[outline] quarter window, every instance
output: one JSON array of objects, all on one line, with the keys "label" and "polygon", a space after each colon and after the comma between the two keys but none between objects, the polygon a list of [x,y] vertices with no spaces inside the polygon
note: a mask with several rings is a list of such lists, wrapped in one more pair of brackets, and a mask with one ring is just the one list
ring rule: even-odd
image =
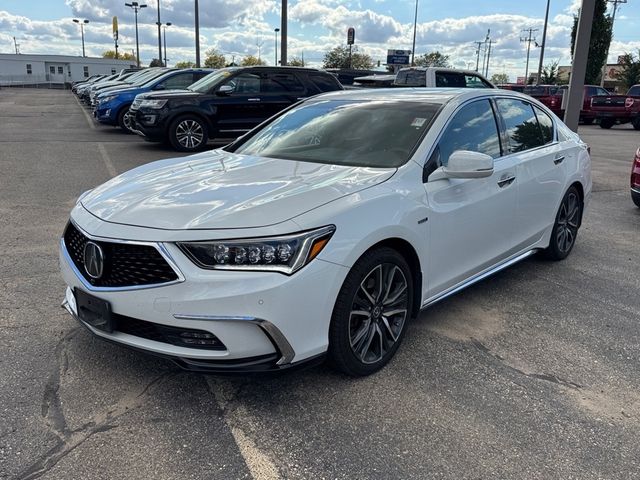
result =
[{"label": "quarter window", "polygon": [[551,143],[554,138],[553,126],[553,122],[551,118],[543,111],[539,107],[534,106],[534,110],[537,118],[544,142],[546,144]]},{"label": "quarter window", "polygon": [[463,150],[483,153],[495,158],[501,155],[498,130],[492,106],[488,100],[480,100],[465,106],[457,112],[445,130],[430,161],[432,170],[442,165],[446,165],[451,154],[456,151]]},{"label": "quarter window", "polygon": [[510,153],[519,152],[538,147],[545,143],[537,120],[532,107],[528,102],[512,99],[497,99],[498,110],[505,123],[510,149]]}]

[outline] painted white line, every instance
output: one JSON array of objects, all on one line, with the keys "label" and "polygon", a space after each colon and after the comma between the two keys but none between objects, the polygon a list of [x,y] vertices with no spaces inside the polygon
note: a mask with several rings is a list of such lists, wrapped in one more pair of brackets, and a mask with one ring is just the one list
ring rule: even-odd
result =
[{"label": "painted white line", "polygon": [[74,94],[74,100],[75,98],[76,102],[80,108],[91,129],[96,129],[95,125],[93,121],[89,116],[82,104],[81,104],[78,99]]},{"label": "painted white line", "polygon": [[278,480],[281,478],[277,468],[268,456],[259,450],[251,439],[249,439],[243,431],[237,427],[231,426],[231,432],[242,456],[254,480]]},{"label": "painted white line", "polygon": [[118,175],[117,171],[104,146],[102,143],[98,143],[98,149],[107,170],[107,171],[112,178]]}]

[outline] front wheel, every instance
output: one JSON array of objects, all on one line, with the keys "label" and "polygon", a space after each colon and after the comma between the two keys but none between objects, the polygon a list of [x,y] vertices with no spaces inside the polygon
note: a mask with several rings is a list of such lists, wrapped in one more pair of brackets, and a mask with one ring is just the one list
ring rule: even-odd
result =
[{"label": "front wheel", "polygon": [[129,106],[122,107],[119,112],[117,118],[117,123],[121,130],[127,133],[132,133],[130,129],[128,128],[126,120],[129,110]]},{"label": "front wheel", "polygon": [[404,335],[406,324],[412,313],[413,284],[411,271],[404,257],[394,250],[386,247],[370,251],[358,260],[349,273],[340,291],[334,308],[329,331],[329,346],[328,355],[330,363],[337,369],[351,376],[362,376],[371,374],[383,367],[393,356],[398,348]]},{"label": "front wheel", "polygon": [[208,132],[206,124],[199,117],[191,115],[187,115],[178,118],[171,123],[169,130],[169,140],[174,149],[185,152],[190,152],[198,150],[207,144],[208,138]]},{"label": "front wheel", "polygon": [[547,257],[553,260],[561,260],[567,257],[570,253],[575,243],[578,231],[581,221],[583,207],[579,192],[575,186],[571,186],[563,198],[556,216],[554,226],[551,235],[549,247],[545,251]]},{"label": "front wheel", "polygon": [[640,115],[638,115],[631,121],[632,125],[635,130],[640,130]]}]

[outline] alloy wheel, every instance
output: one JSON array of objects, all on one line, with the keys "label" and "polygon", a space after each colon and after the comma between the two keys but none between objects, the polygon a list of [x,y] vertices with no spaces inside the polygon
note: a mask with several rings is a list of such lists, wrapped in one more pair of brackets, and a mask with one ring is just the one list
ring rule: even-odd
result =
[{"label": "alloy wheel", "polygon": [[558,249],[563,253],[569,252],[574,244],[579,225],[580,217],[580,201],[576,193],[570,192],[565,198],[561,204],[559,213],[557,218],[556,239]]},{"label": "alloy wheel", "polygon": [[349,317],[349,338],[352,351],[361,362],[367,364],[372,364],[380,361],[399,339],[405,324],[409,307],[408,282],[402,270],[396,265],[392,263],[384,263],[376,266],[365,276],[356,292],[353,300]]},{"label": "alloy wheel", "polygon": [[185,119],[176,125],[176,139],[181,146],[187,149],[194,149],[201,145],[204,138],[204,131],[202,126],[197,121],[190,119]]}]

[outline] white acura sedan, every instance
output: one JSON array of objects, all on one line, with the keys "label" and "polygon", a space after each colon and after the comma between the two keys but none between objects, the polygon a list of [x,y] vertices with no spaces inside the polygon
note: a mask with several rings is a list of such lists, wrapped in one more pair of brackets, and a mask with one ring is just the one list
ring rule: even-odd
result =
[{"label": "white acura sedan", "polygon": [[68,286],[63,306],[95,336],[172,359],[184,368],[211,372],[280,370],[327,358],[333,366],[351,375],[368,375],[385,365],[397,350],[410,320],[424,308],[538,251],[557,261],[571,253],[592,188],[589,148],[541,103],[514,92],[484,89],[392,89],[388,90],[336,92],[308,99],[277,115],[227,147],[184,158],[159,161],[131,170],[80,196],[60,243],[61,270]]}]

